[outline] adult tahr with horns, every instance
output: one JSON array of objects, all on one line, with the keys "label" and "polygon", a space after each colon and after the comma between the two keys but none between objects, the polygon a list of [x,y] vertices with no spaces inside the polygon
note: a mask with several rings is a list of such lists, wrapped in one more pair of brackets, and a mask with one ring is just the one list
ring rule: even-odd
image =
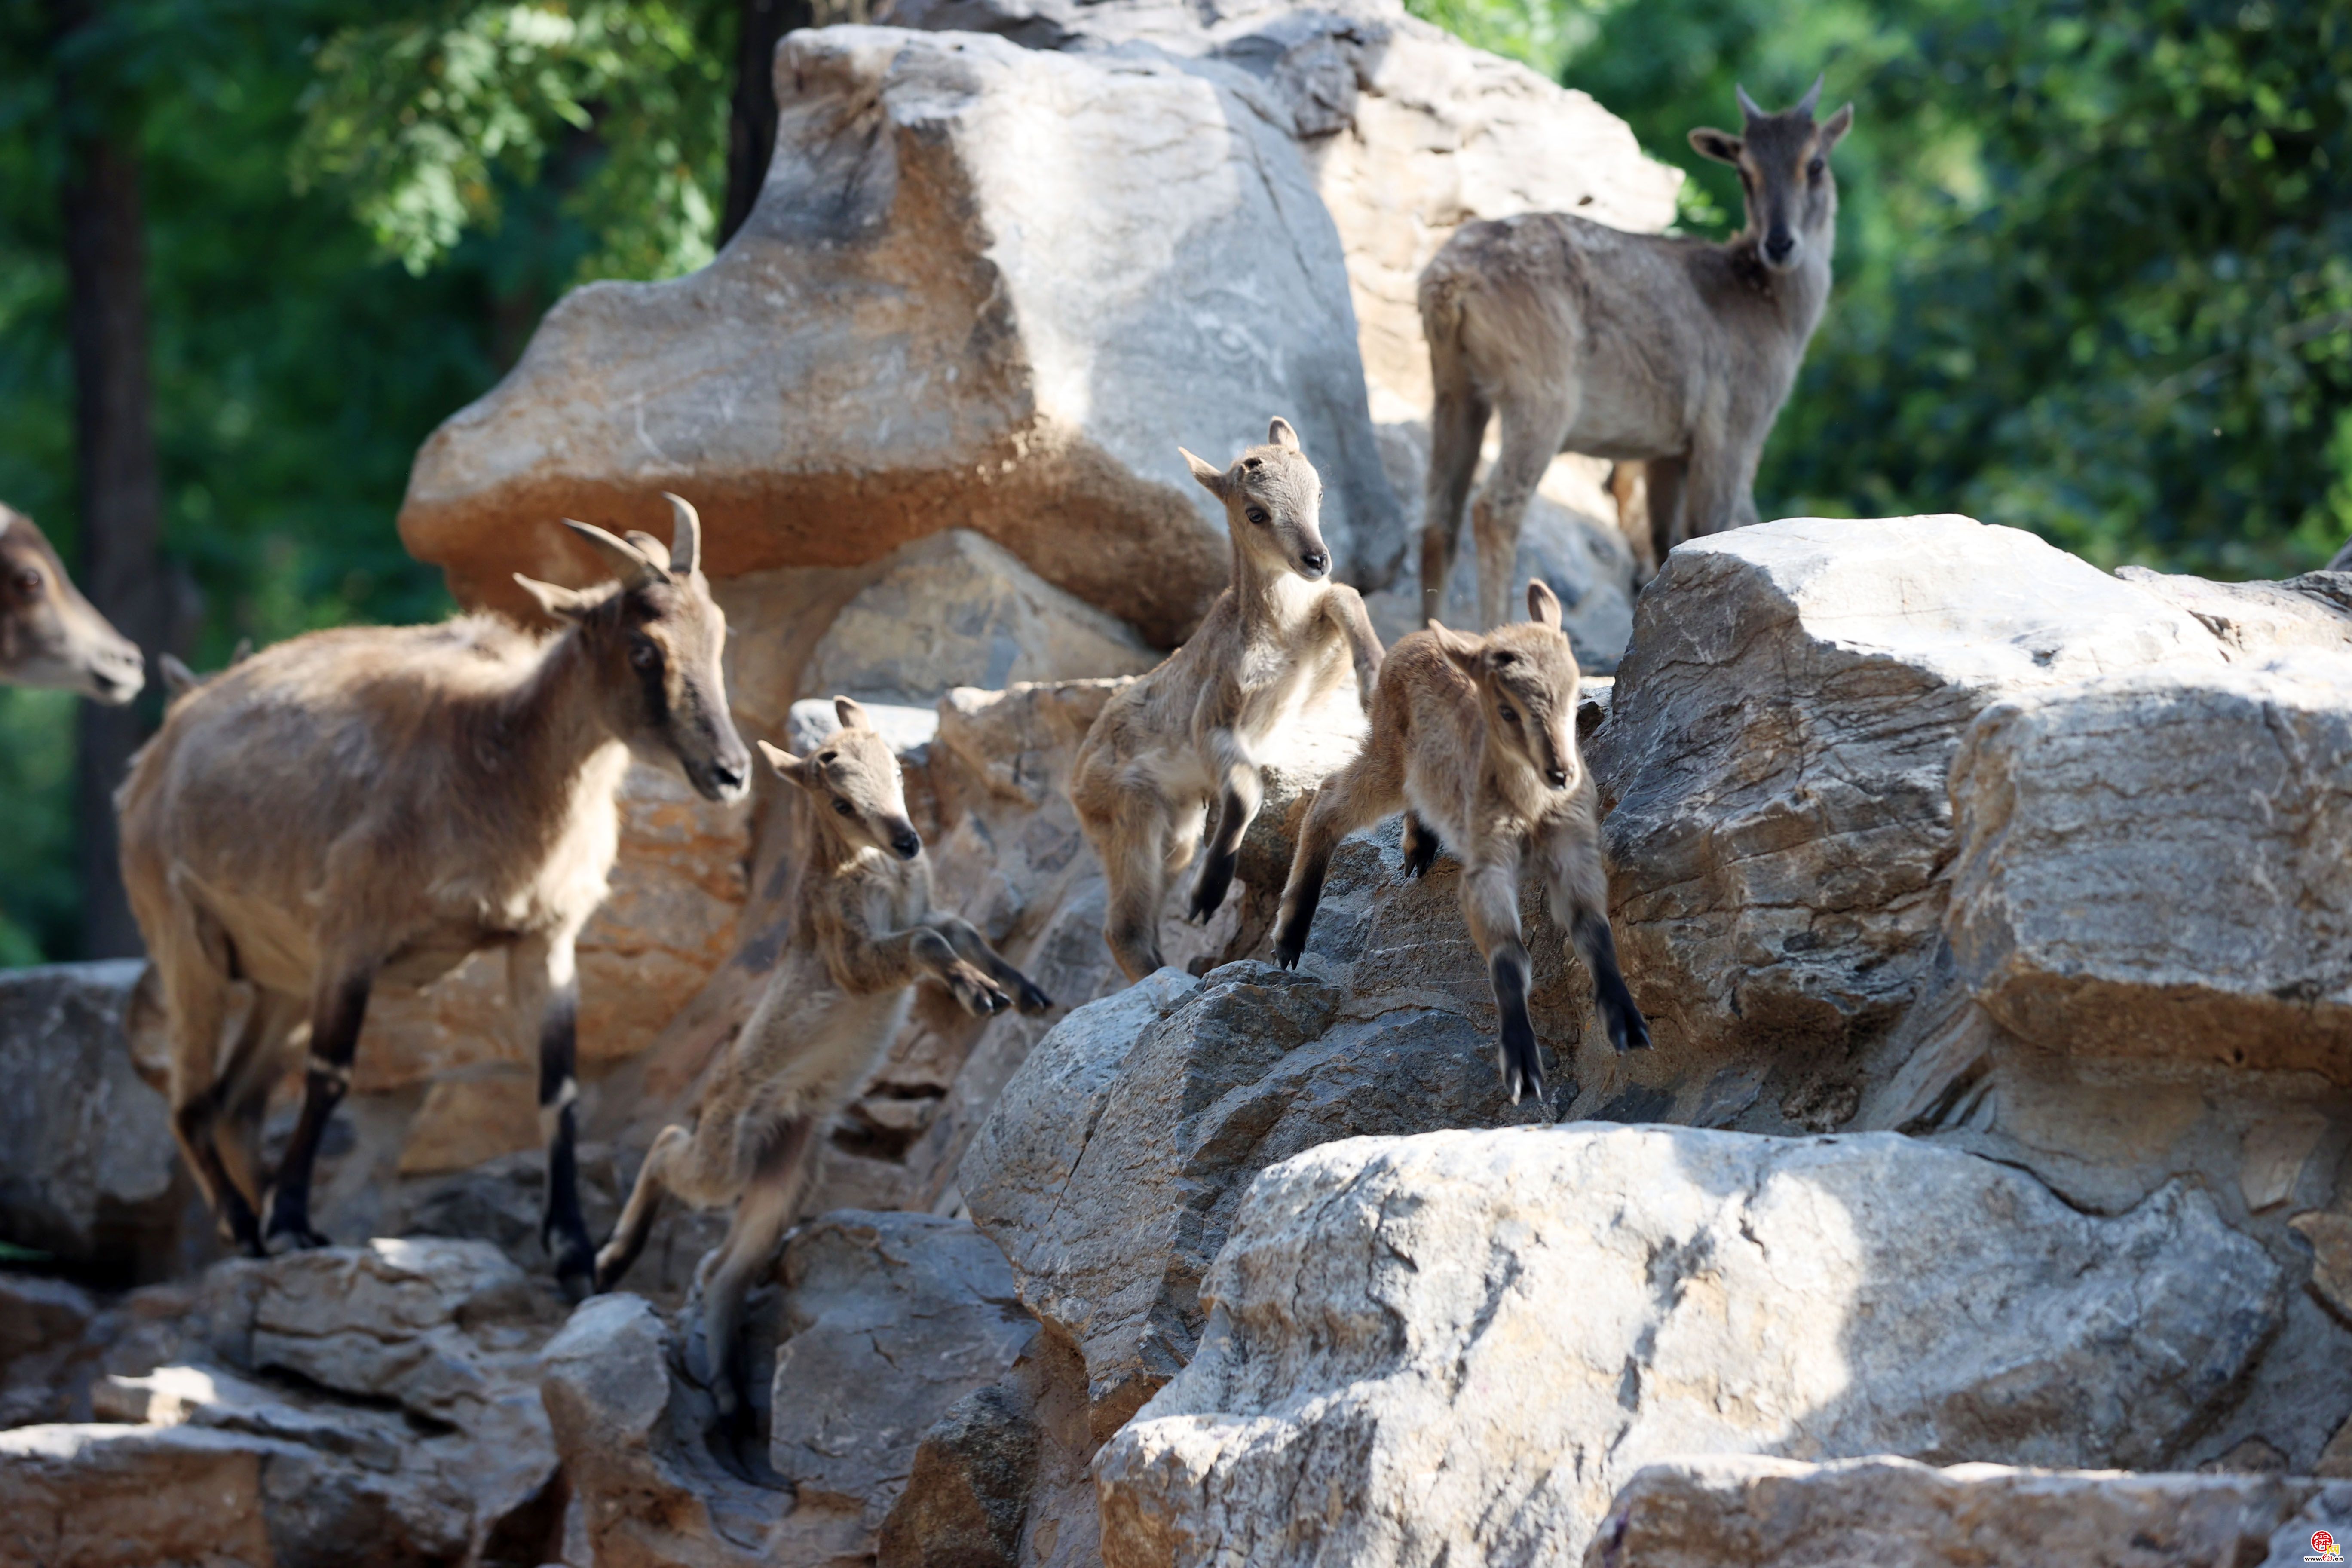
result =
[{"label": "adult tahr with horns", "polygon": [[[159,979],[170,1044],[170,1101],[182,1150],[227,1234],[247,1253],[323,1245],[310,1218],[311,1169],[327,1120],[345,1092],[372,986],[384,978],[421,983],[487,947],[506,950],[511,996],[539,1047],[541,1125],[550,1157],[543,1237],[567,1290],[585,1292],[593,1268],[574,1172],[574,941],[604,893],[617,843],[616,794],[632,752],[675,765],[705,797],[731,802],[748,792],[750,756],[728,712],[720,668],[725,622],[698,566],[699,524],[692,506],[673,496],[674,541],[567,523],[614,575],[586,590],[518,578],[558,628],[536,633],[484,615],[425,626],[347,628],[310,634],[263,650],[179,696],[120,795],[123,876]],[[275,1173],[261,1169],[258,1133],[268,1092],[307,1025],[302,1110]]]},{"label": "adult tahr with horns", "polygon": [[1830,154],[1853,121],[1851,103],[1818,121],[1819,80],[1792,109],[1766,114],[1740,89],[1741,135],[1703,127],[1689,133],[1697,153],[1738,168],[1744,193],[1746,226],[1727,243],[1624,233],[1568,214],[1533,214],[1464,226],[1423,270],[1418,290],[1435,387],[1422,562],[1425,612],[1438,614],[1489,416],[1500,419],[1500,453],[1471,510],[1483,627],[1504,625],[1524,510],[1552,457],[1564,451],[1643,464],[1650,536],[1633,541],[1651,567],[1680,541],[1758,521],[1751,488],[1761,452],[1829,298],[1838,201]]}]

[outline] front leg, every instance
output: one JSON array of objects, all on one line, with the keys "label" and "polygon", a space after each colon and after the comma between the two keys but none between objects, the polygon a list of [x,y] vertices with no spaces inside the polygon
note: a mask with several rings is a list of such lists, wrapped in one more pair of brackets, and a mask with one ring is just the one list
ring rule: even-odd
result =
[{"label": "front leg", "polygon": [[1349,834],[1381,819],[1402,805],[1402,753],[1391,739],[1376,731],[1363,752],[1321,784],[1303,826],[1280,904],[1276,927],[1275,962],[1282,968],[1296,969],[1303,954],[1333,852]]},{"label": "front leg", "polygon": [[1614,1048],[1620,1053],[1647,1047],[1651,1043],[1646,1023],[1622,974],[1606,911],[1606,867],[1592,820],[1597,815],[1597,800],[1589,800],[1582,815],[1549,835],[1541,850],[1553,920],[1568,929],[1571,942],[1594,979],[1596,1005]]},{"label": "front leg", "polygon": [[333,1110],[349,1090],[352,1064],[363,1023],[374,971],[373,963],[345,963],[331,969],[324,967],[312,1002],[312,1023],[300,1114],[278,1173],[271,1195],[269,1218],[263,1234],[263,1247],[272,1252],[328,1246],[329,1239],[310,1227],[310,1194],[318,1145]]},{"label": "front leg", "polygon": [[1380,670],[1384,659],[1384,650],[1358,591],[1342,584],[1332,588],[1326,601],[1327,612],[1349,648],[1356,678],[1360,706],[1368,715],[1372,710]]},{"label": "front leg", "polygon": [[1255,764],[1246,760],[1231,731],[1219,731],[1212,736],[1210,745],[1223,785],[1217,828],[1196,879],[1188,911],[1189,918],[1204,924],[1223,904],[1231,886],[1237,864],[1239,847],[1263,800],[1263,785]]},{"label": "front leg", "polygon": [[1495,858],[1476,861],[1465,868],[1459,898],[1472,938],[1487,960],[1491,984],[1499,1016],[1499,1061],[1504,1082],[1515,1106],[1525,1090],[1542,1098],[1545,1087],[1538,1044],[1533,1030],[1527,1002],[1531,966],[1519,923],[1517,903],[1517,855]]},{"label": "front leg", "polygon": [[870,995],[908,985],[926,976],[939,980],[969,1013],[984,1018],[1013,1006],[1013,998],[987,973],[961,958],[946,936],[928,924],[877,937],[846,939],[834,956],[835,966],[856,992]]},{"label": "front leg", "polygon": [[1405,875],[1412,879],[1424,878],[1443,846],[1438,835],[1423,822],[1417,812],[1408,810],[1404,816],[1402,837]]},{"label": "front leg", "polygon": [[521,1017],[536,1023],[539,1068],[538,1099],[541,1134],[548,1159],[541,1239],[551,1257],[560,1287],[569,1300],[582,1300],[594,1289],[595,1257],[578,1197],[576,1038],[578,996],[573,931],[563,931],[550,936],[525,939],[509,951],[509,985]]},{"label": "front leg", "polygon": [[1016,1008],[1024,1015],[1039,1015],[1055,1005],[1051,998],[1018,968],[1000,955],[969,922],[951,913],[934,911],[925,916],[922,923],[944,936],[959,958],[988,976],[997,986],[1013,996]]}]

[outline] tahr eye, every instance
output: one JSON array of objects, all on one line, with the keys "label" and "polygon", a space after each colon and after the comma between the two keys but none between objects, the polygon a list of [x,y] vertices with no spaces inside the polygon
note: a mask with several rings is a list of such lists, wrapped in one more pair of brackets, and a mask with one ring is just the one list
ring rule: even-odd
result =
[{"label": "tahr eye", "polygon": [[834,810],[839,815],[845,817],[848,817],[855,815],[854,807],[846,801],[836,797],[832,803]]},{"label": "tahr eye", "polygon": [[1517,722],[1518,716],[1514,709],[1507,703],[1498,706],[1499,716],[1506,721],[1514,723]]},{"label": "tahr eye", "polygon": [[1251,523],[1263,526],[1269,521],[1268,513],[1263,509],[1255,507],[1246,508],[1245,515]]},{"label": "tahr eye", "polygon": [[27,568],[19,573],[15,579],[15,584],[18,590],[28,595],[38,594],[44,585],[44,580],[38,569]]},{"label": "tahr eye", "polygon": [[641,671],[650,671],[659,667],[661,658],[658,651],[650,642],[638,642],[632,645],[629,651],[629,660],[633,667]]},{"label": "tahr eye", "polygon": [[1817,155],[1811,160],[1807,167],[1807,175],[1812,179],[1819,179],[1825,170],[1825,161]]}]

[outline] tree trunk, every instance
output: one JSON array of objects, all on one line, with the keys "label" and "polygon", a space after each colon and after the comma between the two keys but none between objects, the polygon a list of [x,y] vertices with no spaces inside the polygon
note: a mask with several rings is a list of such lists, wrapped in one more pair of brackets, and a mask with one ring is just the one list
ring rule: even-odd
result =
[{"label": "tree trunk", "polygon": [[[152,657],[171,639],[175,597],[157,555],[160,508],[157,463],[151,422],[141,174],[137,153],[110,124],[105,104],[68,68],[59,69],[58,110],[68,138],[62,195],[75,386],[80,587],[98,610]],[[137,955],[143,948],[121,887],[112,797],[145,728],[141,705],[110,708],[80,703],[76,850],[83,900],[82,952],[90,958]],[[60,41],[90,15],[88,6],[68,1],[55,6]]]},{"label": "tree trunk", "polygon": [[776,47],[786,32],[814,25],[814,0],[740,0],[737,79],[732,102],[726,197],[719,237],[721,247],[733,236],[751,213],[773,153],[779,107],[773,89],[772,63]]}]

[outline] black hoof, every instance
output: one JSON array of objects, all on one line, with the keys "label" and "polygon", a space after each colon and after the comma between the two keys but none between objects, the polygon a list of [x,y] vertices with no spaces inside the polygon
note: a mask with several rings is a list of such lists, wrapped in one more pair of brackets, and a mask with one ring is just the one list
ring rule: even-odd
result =
[{"label": "black hoof", "polygon": [[1195,887],[1188,910],[1188,918],[1197,924],[1205,924],[1223,905],[1230,888],[1236,863],[1230,858],[1221,858],[1204,866]]},{"label": "black hoof", "polygon": [[1054,1005],[1051,997],[1034,984],[1024,979],[1017,1004],[1019,1011],[1026,1015],[1037,1015],[1051,1009]]},{"label": "black hoof", "polygon": [[263,1240],[263,1254],[269,1256],[283,1256],[293,1252],[326,1248],[333,1245],[331,1238],[310,1228],[306,1222],[290,1222],[281,1225],[273,1225]]}]

